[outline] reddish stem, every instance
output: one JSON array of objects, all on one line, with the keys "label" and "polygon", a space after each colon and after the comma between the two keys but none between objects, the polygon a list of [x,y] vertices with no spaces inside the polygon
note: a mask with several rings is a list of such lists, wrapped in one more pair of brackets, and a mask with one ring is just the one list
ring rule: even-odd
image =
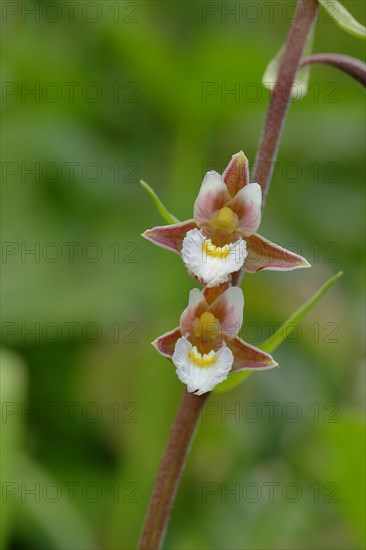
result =
[{"label": "reddish stem", "polygon": [[285,49],[280,65],[276,84],[271,95],[270,103],[255,162],[254,172],[251,180],[259,183],[262,188],[263,196],[262,209],[264,206],[270,183],[274,165],[277,157],[278,149],[291,97],[291,89],[300,64],[302,55],[318,9],[318,0],[299,0],[294,19],[287,38]]},{"label": "reddish stem", "polygon": [[207,398],[209,393],[198,396],[185,391],[172,429],[160,467],[159,472],[146,516],[145,522],[139,545],[139,550],[156,550],[161,547],[168,521],[191,442],[201,410]]},{"label": "reddish stem", "polygon": [[365,87],[366,85],[366,67],[365,63],[355,58],[345,55],[324,53],[310,56],[302,60],[301,66],[318,63],[330,65],[344,72],[355,79]]}]

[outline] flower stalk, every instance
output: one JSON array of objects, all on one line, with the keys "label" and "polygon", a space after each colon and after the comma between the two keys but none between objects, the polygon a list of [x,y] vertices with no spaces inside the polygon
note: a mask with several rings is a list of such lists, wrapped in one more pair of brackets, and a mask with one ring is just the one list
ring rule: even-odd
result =
[{"label": "flower stalk", "polygon": [[362,61],[346,55],[327,53],[317,54],[309,56],[303,59],[301,63],[302,67],[307,65],[316,64],[325,64],[333,67],[347,74],[359,82],[362,86],[366,87],[366,64]]},{"label": "flower stalk", "polygon": [[255,162],[255,166],[252,181],[258,182],[262,188],[262,210],[267,196],[284,124],[288,110],[291,96],[291,89],[301,62],[301,58],[305,48],[307,40],[312,29],[317,11],[319,6],[317,0],[298,0],[295,16],[286,41],[284,53],[282,57],[275,86],[272,92],[265,122]]},{"label": "flower stalk", "polygon": [[139,544],[139,550],[155,550],[161,548],[167,525],[179,483],[184,467],[189,449],[201,411],[209,393],[199,396],[185,391],[161,462],[159,472],[151,498]]}]

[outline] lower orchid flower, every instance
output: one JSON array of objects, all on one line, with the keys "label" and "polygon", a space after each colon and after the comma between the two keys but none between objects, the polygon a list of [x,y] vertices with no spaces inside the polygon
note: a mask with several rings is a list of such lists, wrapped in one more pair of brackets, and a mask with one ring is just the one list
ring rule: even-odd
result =
[{"label": "lower orchid flower", "polygon": [[244,154],[241,152],[233,156],[222,176],[215,171],[211,171],[206,174],[194,206],[194,219],[172,225],[156,227],[145,232],[143,236],[160,246],[171,250],[181,255],[189,272],[205,286],[212,287],[229,281],[230,275],[243,267],[247,272],[255,272],[263,269],[288,270],[311,266],[303,257],[284,249],[255,233],[260,224],[262,196],[259,184],[249,182],[248,162]]},{"label": "lower orchid flower", "polygon": [[163,335],[152,342],[157,351],[172,360],[175,366],[178,377],[187,387],[188,392],[200,395],[210,391],[218,384],[226,379],[229,373],[246,369],[269,369],[278,365],[270,355],[246,343],[237,336],[242,324],[244,300],[243,293],[239,287],[229,287],[220,293],[221,289],[213,289],[207,288],[203,290],[193,289],[190,293],[188,306],[181,315],[179,327]]}]

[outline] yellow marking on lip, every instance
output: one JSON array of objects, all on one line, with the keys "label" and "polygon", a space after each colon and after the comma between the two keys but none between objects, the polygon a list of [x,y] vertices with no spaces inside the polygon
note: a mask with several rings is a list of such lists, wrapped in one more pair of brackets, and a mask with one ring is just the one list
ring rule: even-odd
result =
[{"label": "yellow marking on lip", "polygon": [[224,259],[228,256],[230,252],[230,248],[228,244],[227,244],[222,247],[215,246],[212,242],[211,239],[207,239],[203,242],[202,247],[202,249],[204,253],[208,256],[212,256],[217,258]]},{"label": "yellow marking on lip", "polygon": [[189,359],[197,366],[201,368],[205,368],[209,367],[216,362],[216,355],[214,351],[212,351],[208,354],[203,354],[199,353],[196,349],[192,348],[189,352]]}]

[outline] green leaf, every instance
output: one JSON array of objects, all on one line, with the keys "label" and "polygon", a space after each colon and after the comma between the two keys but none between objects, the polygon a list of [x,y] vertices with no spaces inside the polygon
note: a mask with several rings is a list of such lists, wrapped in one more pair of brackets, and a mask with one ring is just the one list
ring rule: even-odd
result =
[{"label": "green leaf", "polygon": [[366,36],[366,28],[356,20],[340,2],[336,0],[318,0],[319,4],[326,10],[329,15],[335,22],[338,26],[347,32],[353,35],[364,39]]},{"label": "green leaf", "polygon": [[230,390],[236,387],[250,376],[254,372],[251,370],[245,370],[243,371],[235,372],[231,374],[228,378],[219,384],[213,389],[213,393],[222,393]]},{"label": "green leaf", "polygon": [[157,209],[164,219],[170,224],[179,223],[179,219],[169,212],[158,197],[154,190],[145,182],[141,179],[140,183],[143,188],[149,194],[153,201]]},{"label": "green leaf", "polygon": [[271,337],[261,344],[260,348],[268,353],[272,353],[294,329],[296,325],[306,314],[320,299],[329,289],[344,273],[339,272],[331,278],[307,301],[290,316],[287,320]]},{"label": "green leaf", "polygon": [[[259,346],[259,348],[268,353],[272,353],[288,336],[294,329],[297,323],[299,323],[307,313],[333,285],[342,275],[342,271],[338,273],[329,279],[314,295],[295,311],[277,331],[268,339]],[[232,374],[223,382],[215,387],[213,391],[219,393],[227,391],[237,386],[255,371],[244,371],[236,372]]]},{"label": "green leaf", "polygon": [[1,455],[0,474],[3,490],[2,509],[0,517],[0,548],[7,548],[11,533],[18,521],[16,505],[14,501],[7,493],[6,489],[9,483],[14,483],[16,475],[16,467],[14,457],[19,451],[23,443],[24,431],[25,426],[22,420],[21,406],[26,398],[27,392],[27,369],[20,356],[13,352],[3,348],[0,352],[0,376],[1,380],[0,393],[0,401],[2,413],[0,436]]},{"label": "green leaf", "polygon": [[[284,44],[268,65],[262,78],[262,82],[265,87],[272,91],[276,83],[281,60],[286,47]],[[310,76],[310,68],[307,64],[297,72],[294,83],[291,90],[291,98],[295,100],[301,99],[306,95],[308,88]],[[304,52],[304,56],[309,56],[312,52],[314,33],[314,29],[310,32]]]}]

